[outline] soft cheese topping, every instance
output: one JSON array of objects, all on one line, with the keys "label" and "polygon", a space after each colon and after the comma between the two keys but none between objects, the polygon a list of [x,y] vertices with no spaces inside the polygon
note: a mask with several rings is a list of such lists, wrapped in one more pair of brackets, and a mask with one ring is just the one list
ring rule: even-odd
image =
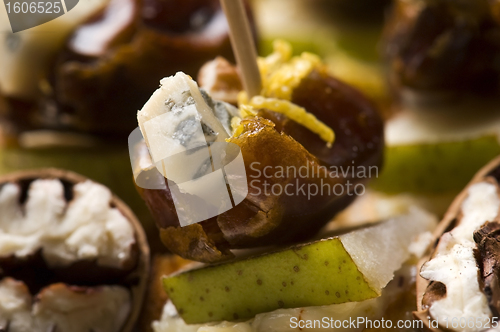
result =
[{"label": "soft cheese topping", "polygon": [[4,330],[7,326],[14,331],[32,331],[33,328],[30,316],[31,301],[32,300],[27,287],[21,282],[8,278],[4,278],[0,283],[0,330]]},{"label": "soft cheese topping", "polygon": [[[433,317],[443,323],[450,320],[455,317],[473,317],[485,322],[490,318],[491,314],[486,297],[480,290],[478,280],[478,270],[472,247],[457,244],[448,251],[437,256],[426,264],[424,266],[421,272],[422,277],[441,282],[446,285],[446,297],[433,303],[430,308],[430,312]],[[481,331],[481,327],[461,329],[458,324],[456,331]]]},{"label": "soft cheese topping", "polygon": [[66,266],[78,260],[96,260],[99,265],[114,267],[119,267],[131,257],[132,246],[135,242],[134,232],[131,224],[117,209],[110,206],[112,197],[110,191],[103,186],[89,181],[77,184],[73,189],[73,198],[70,203],[66,202],[64,195],[64,188],[60,180],[36,180],[29,186],[27,199],[24,206],[19,205],[21,189],[17,184],[7,183],[0,189],[0,248],[0,256],[9,256],[24,257],[34,253],[41,248],[45,259],[50,266]]}]

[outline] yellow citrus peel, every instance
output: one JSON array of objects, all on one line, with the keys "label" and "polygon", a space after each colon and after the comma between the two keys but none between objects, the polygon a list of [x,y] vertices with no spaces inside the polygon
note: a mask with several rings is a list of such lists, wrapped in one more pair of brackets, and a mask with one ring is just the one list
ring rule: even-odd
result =
[{"label": "yellow citrus peel", "polygon": [[326,142],[328,146],[331,146],[334,141],[335,137],[334,131],[328,126],[319,120],[312,114],[307,112],[304,108],[285,100],[274,98],[265,98],[261,96],[256,96],[249,101],[249,105],[257,109],[261,109],[264,108],[279,113],[283,114],[294,121],[301,124],[313,132],[317,134]]},{"label": "yellow citrus peel", "polygon": [[[323,70],[323,65],[320,58],[314,54],[305,52],[298,56],[292,57],[292,48],[290,44],[281,40],[277,40],[273,43],[274,49],[273,53],[266,57],[257,59],[262,79],[263,87],[260,96],[256,96],[250,99],[244,91],[239,94],[238,101],[243,118],[254,116],[256,115],[256,110],[264,108],[276,112],[283,114],[317,134],[326,142],[330,148],[335,138],[334,132],[331,128],[301,107],[291,102],[293,90],[298,87],[301,81],[311,73],[314,69]],[[235,136],[240,135],[243,129],[239,124],[232,124]]]}]

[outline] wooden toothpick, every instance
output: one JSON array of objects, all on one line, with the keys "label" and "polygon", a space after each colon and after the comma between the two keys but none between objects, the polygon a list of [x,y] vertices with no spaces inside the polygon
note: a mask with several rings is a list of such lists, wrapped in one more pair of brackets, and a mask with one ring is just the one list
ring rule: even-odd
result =
[{"label": "wooden toothpick", "polygon": [[262,85],[261,78],[257,63],[257,54],[248,18],[245,11],[243,0],[221,0],[222,7],[226,15],[230,30],[230,38],[234,54],[242,76],[243,84],[245,90],[249,98],[261,94]]}]

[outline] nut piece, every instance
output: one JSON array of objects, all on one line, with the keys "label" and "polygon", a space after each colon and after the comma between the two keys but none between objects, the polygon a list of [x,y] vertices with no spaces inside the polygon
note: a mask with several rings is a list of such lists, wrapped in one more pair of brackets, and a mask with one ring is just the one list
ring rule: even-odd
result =
[{"label": "nut piece", "polygon": [[487,223],[484,226],[474,233],[474,239],[477,244],[477,257],[481,273],[481,277],[484,283],[483,290],[488,300],[489,307],[495,318],[500,316],[500,251],[500,223],[496,221],[495,222]]},{"label": "nut piece", "polygon": [[129,332],[134,325],[142,304],[149,268],[149,250],[142,227],[127,206],[117,198],[105,187],[73,173],[54,169],[9,174],[0,178],[0,330],[13,331],[61,331]]},{"label": "nut piece", "polygon": [[60,331],[83,332],[93,331],[98,332],[119,332],[130,313],[132,305],[130,291],[120,286],[105,286],[93,288],[79,287],[73,287],[62,284],[55,284],[43,289],[34,299],[25,284],[10,278],[5,278],[0,283],[0,329],[8,331]]},{"label": "nut piece", "polygon": [[24,283],[15,280],[11,278],[4,278],[0,283],[0,331],[30,331],[33,327],[30,311],[32,299],[28,289]]},{"label": "nut piece", "polygon": [[219,100],[236,105],[239,92],[243,90],[242,84],[236,67],[232,65],[224,58],[219,56],[214,60],[206,63],[200,70],[198,74],[198,82],[201,88],[206,90],[215,100]]}]

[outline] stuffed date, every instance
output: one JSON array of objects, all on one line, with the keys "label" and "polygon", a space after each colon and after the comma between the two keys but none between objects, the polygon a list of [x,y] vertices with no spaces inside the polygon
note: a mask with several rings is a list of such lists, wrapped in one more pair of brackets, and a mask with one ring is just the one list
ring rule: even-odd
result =
[{"label": "stuffed date", "polygon": [[[147,153],[146,145],[138,146],[142,156],[134,166],[136,175],[154,167],[156,146],[164,144],[165,148],[172,149],[180,144],[175,139],[194,131],[178,124],[172,136],[159,138],[158,133],[179,120],[177,113],[187,115],[192,106],[198,107],[204,136],[208,142],[226,142],[235,144],[241,152],[244,162],[247,193],[240,203],[225,212],[197,223],[182,225],[179,220],[179,206],[175,204],[168,172],[147,173],[159,183],[168,183],[163,189],[138,189],[156,220],[163,241],[169,250],[185,258],[212,263],[233,257],[230,249],[264,246],[294,242],[310,238],[336,214],[349,204],[362,190],[362,186],[381,164],[383,145],[383,124],[377,110],[357,91],[327,74],[319,59],[314,55],[306,53],[293,58],[288,44],[277,42],[274,54],[259,60],[264,85],[262,95],[248,98],[244,93],[240,93],[239,110],[228,104],[213,100],[191,80],[180,73],[173,77],[162,80],[162,86],[138,114],[139,123],[151,155]],[[163,104],[169,107],[161,116],[172,119],[148,128],[148,122],[162,112]],[[190,97],[186,100],[179,97],[187,93]]]}]

